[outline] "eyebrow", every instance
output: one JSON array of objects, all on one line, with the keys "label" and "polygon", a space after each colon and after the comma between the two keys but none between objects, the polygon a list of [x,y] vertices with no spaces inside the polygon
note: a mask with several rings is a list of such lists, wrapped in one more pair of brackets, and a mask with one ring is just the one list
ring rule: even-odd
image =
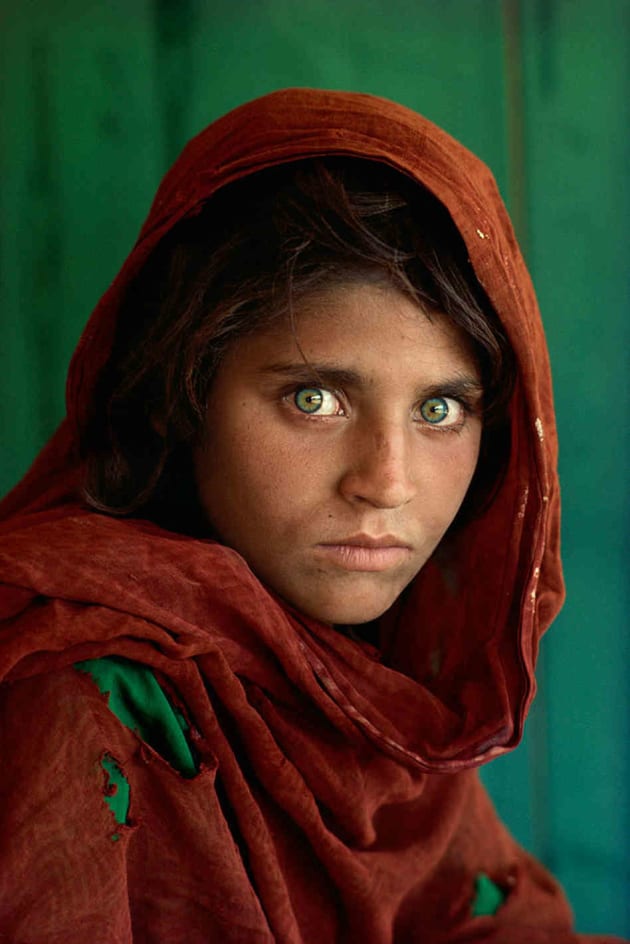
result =
[{"label": "eyebrow", "polygon": [[[296,363],[280,362],[267,365],[261,369],[261,373],[284,375],[298,382],[312,383],[314,381],[332,389],[365,386],[365,379],[359,372],[324,363]],[[433,379],[428,383],[418,385],[423,395],[431,396],[437,393],[448,396],[475,396],[482,395],[484,391],[481,381],[473,375],[462,373],[455,373],[447,377]]]}]

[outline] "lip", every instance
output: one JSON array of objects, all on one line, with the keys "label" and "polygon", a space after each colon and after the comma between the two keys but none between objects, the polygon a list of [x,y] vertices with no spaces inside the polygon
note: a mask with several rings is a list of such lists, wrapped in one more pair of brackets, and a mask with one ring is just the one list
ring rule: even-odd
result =
[{"label": "lip", "polygon": [[345,570],[356,572],[382,572],[404,564],[409,558],[412,550],[409,544],[391,534],[376,537],[364,534],[360,534],[334,541],[318,544],[316,548],[318,555]]},{"label": "lip", "polygon": [[324,542],[321,546],[344,546],[374,548],[392,548],[394,547],[410,549],[410,545],[402,539],[396,536],[389,534],[376,537],[364,533],[360,533],[355,535],[328,542]]}]

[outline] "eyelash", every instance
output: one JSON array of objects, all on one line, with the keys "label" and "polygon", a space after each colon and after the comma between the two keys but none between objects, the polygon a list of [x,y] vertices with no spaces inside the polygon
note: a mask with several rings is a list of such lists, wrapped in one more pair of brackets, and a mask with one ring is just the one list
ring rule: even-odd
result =
[{"label": "eyelash", "polygon": [[[329,388],[314,382],[295,385],[283,393],[282,399],[298,414],[304,419],[322,421],[347,416],[347,408],[344,396],[341,391]],[[459,433],[463,428],[468,417],[478,413],[478,406],[460,394],[455,395],[448,391],[440,391],[429,395],[414,408],[414,414],[420,413],[421,407],[431,400],[451,400],[458,404],[462,411],[461,420],[447,426],[422,419],[416,421],[422,428],[441,433]],[[340,404],[340,412],[336,413],[321,414],[316,411],[309,413],[300,409],[296,402],[298,394],[306,391],[321,392],[333,396]]]}]

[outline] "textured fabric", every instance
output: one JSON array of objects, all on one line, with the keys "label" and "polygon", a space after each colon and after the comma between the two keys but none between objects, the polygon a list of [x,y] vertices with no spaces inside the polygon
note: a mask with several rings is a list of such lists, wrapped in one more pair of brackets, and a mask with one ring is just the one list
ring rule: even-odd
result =
[{"label": "textured fabric", "polygon": [[[78,662],[74,667],[88,674],[96,684],[100,692],[108,695],[108,707],[125,726],[134,731],[159,754],[169,760],[172,766],[182,774],[190,776],[198,772],[183,733],[188,729],[182,715],[174,710],[151,670],[137,663],[113,657]],[[109,786],[104,798],[119,824],[126,824],[129,807],[129,785],[116,763],[106,755],[101,762],[109,777]],[[505,893],[482,872],[475,880],[475,896],[472,906],[472,916],[494,915],[505,899]],[[119,833],[113,833],[111,839],[118,842]]]},{"label": "textured fabric", "polygon": [[[138,242],[90,321],[75,354],[68,379],[68,418],[22,482],[0,507],[2,520],[0,665],[3,757],[10,759],[2,784],[3,848],[0,870],[0,927],[12,942],[243,942],[401,944],[417,942],[575,942],[569,908],[555,880],[514,842],[497,819],[474,767],[517,745],[533,692],[538,641],[562,603],[555,429],[546,348],[533,290],[492,177],[484,165],[442,131],[403,107],[365,95],[297,89],[277,92],[229,113],[192,140],[162,183]],[[109,519],[80,507],[76,445],[101,368],[107,363],[122,294],[164,234],[223,185],[265,167],[320,154],[358,156],[382,162],[425,184],[446,206],[465,241],[476,273],[500,317],[518,356],[519,377],[511,405],[512,450],[505,478],[490,508],[433,557],[383,623],[383,654],[289,609],[261,584],[234,550],[167,531],[144,521]],[[108,656],[132,660],[156,671],[186,721],[199,772],[188,780],[108,708],[106,697],[72,664]],[[126,824],[117,824],[104,799],[104,756],[116,763],[131,789]],[[494,915],[473,916],[478,876],[483,873],[506,897]]]}]

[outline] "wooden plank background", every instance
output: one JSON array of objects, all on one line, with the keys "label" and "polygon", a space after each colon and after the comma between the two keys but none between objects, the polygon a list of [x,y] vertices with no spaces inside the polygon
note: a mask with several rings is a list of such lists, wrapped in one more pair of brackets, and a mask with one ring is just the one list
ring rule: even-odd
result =
[{"label": "wooden plank background", "polygon": [[399,100],[443,125],[490,164],[514,214],[539,293],[554,365],[560,436],[568,603],[543,646],[539,694],[524,744],[511,756],[491,764],[484,775],[504,818],[522,842],[550,865],[566,886],[582,930],[630,934],[630,781],[627,472],[630,456],[628,404],[630,189],[629,185],[630,5],[624,0],[322,0],[108,0],[24,0],[20,5],[0,0],[0,394],[0,493],[22,474],[63,413],[63,387],[67,362],[85,319],[130,248],[160,177],[188,137],[227,109],[253,96],[290,84],[370,91]]}]

